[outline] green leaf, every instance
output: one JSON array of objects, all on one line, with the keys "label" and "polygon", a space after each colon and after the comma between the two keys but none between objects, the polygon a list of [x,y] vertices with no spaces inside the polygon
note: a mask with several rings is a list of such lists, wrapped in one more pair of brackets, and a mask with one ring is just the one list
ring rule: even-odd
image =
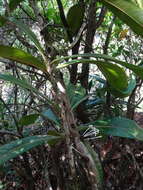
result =
[{"label": "green leaf", "polygon": [[132,78],[130,81],[126,90],[122,92],[122,93],[126,95],[127,94],[129,94],[130,95],[135,87],[136,85],[136,80]]},{"label": "green leaf", "polygon": [[116,117],[112,119],[111,120],[108,124],[108,126],[100,126],[96,127],[100,130],[101,133],[108,135],[116,136],[121,137],[134,139],[139,140],[143,140],[143,129],[139,127],[135,121],[122,117]]},{"label": "green leaf", "polygon": [[110,125],[113,127],[110,129],[110,133],[109,131],[107,132],[111,134],[110,135],[125,137],[129,138],[133,138],[139,140],[143,140],[143,129],[139,127],[135,121],[122,117],[116,117],[112,119],[111,118]]},{"label": "green leaf", "polygon": [[48,130],[47,136],[48,135],[55,136],[59,136],[64,135],[62,133],[58,132],[54,129],[55,130]]},{"label": "green leaf", "polygon": [[0,27],[2,27],[7,21],[7,19],[3,16],[0,15]]},{"label": "green leaf", "polygon": [[59,126],[60,124],[60,120],[59,119],[51,109],[50,107],[49,109],[45,110],[41,113],[42,116],[52,121]]},{"label": "green leaf", "polygon": [[100,61],[100,62],[96,64],[105,77],[110,85],[115,89],[121,91],[125,90],[127,88],[128,84],[128,80],[127,76],[125,72],[122,68],[117,65],[113,64],[109,62],[102,62]]},{"label": "green leaf", "polygon": [[34,123],[35,123],[35,122],[39,116],[39,114],[32,114],[24,116],[19,120],[19,124],[22,126],[25,126],[30,125]]},{"label": "green leaf", "polygon": [[41,145],[45,143],[48,143],[49,145],[53,145],[57,143],[61,138],[62,137],[56,136],[40,135],[36,135],[38,136],[32,136],[20,139],[13,141],[8,144],[7,144],[0,146],[0,165],[4,164],[7,161],[14,158],[23,153],[28,151],[33,148],[39,145]]},{"label": "green leaf", "polygon": [[9,8],[11,12],[12,11],[17,8],[18,5],[23,1],[25,0],[10,0],[9,4]]},{"label": "green leaf", "polygon": [[22,80],[18,79],[11,75],[4,74],[0,74],[0,79],[6,81],[8,81],[14,84],[18,85],[23,88],[35,93],[37,95],[39,95],[45,99],[49,101],[46,96],[45,96],[41,93],[35,88],[29,84],[24,80]]},{"label": "green leaf", "polygon": [[90,145],[87,141],[86,143],[84,143],[86,147],[94,162],[94,166],[96,173],[96,177],[98,188],[99,190],[102,189],[103,189],[103,180],[104,182],[103,177],[103,171],[100,159],[99,160],[99,156]]},{"label": "green leaf", "polygon": [[72,110],[73,110],[82,102],[87,99],[86,90],[80,85],[76,85],[76,86],[71,83],[69,83],[66,87],[68,98],[69,98]]},{"label": "green leaf", "polygon": [[94,122],[92,122],[88,124],[83,126],[79,126],[79,131],[84,131],[91,126],[96,128],[99,129],[101,135],[108,135],[121,137],[126,138],[134,139],[143,141],[143,129],[140,127],[138,125],[135,121],[122,117],[115,117],[108,121],[106,121],[98,120]]},{"label": "green leaf", "polygon": [[[84,7],[79,3],[77,4],[72,6],[69,10],[67,14],[67,22],[69,27],[70,33],[71,31],[72,36],[76,35],[80,28],[82,24],[84,16]],[[76,16],[76,20],[75,18]]]},{"label": "green leaf", "polygon": [[56,67],[58,68],[62,68],[72,64],[83,63],[87,63],[96,64],[99,68],[106,78],[109,84],[115,89],[120,91],[124,91],[127,88],[128,84],[128,79],[126,74],[124,70],[120,67],[110,62],[92,60],[90,59],[91,60],[85,59],[80,59],[76,60],[73,60],[65,63],[58,66]]},{"label": "green leaf", "polygon": [[39,51],[43,57],[45,57],[43,48],[42,47],[39,41],[34,33],[28,26],[16,19],[12,18],[11,17],[11,22],[12,22],[22,31],[20,32],[24,32],[26,35],[27,33],[27,35],[35,45],[36,47]]},{"label": "green leaf", "polygon": [[10,60],[15,61],[28,66],[32,66],[38,69],[39,71],[39,69],[44,72],[46,72],[46,66],[36,58],[34,57],[30,54],[24,51],[17,48],[1,45],[0,46],[0,57],[5,58]]},{"label": "green leaf", "polygon": [[121,91],[117,90],[113,88],[109,87],[109,90],[115,97],[124,98],[130,95],[135,87],[136,85],[136,80],[135,79],[131,79],[129,83],[127,88],[125,90]]},{"label": "green leaf", "polygon": [[143,9],[138,5],[132,1],[128,0],[103,0],[102,3],[103,3],[116,15],[128,25],[130,26],[133,31],[139,35],[143,36]]},{"label": "green leaf", "polygon": [[[59,63],[59,62],[70,58],[83,57],[93,57],[99,59],[99,58],[102,59],[106,60],[111,61],[118,64],[123,66],[131,70],[132,71],[138,76],[142,79],[143,79],[143,67],[142,67],[135,65],[127,63],[128,62],[121,61],[110,56],[102,54],[90,54],[86,53],[88,54],[79,54],[71,56],[67,56],[53,60],[52,63],[52,64]],[[58,64],[56,68],[58,69],[63,68],[68,66],[68,65],[81,63],[81,60],[83,59],[76,60],[78,59],[74,60],[64,63],[60,64]],[[93,62],[90,60],[84,62],[88,62],[92,64],[92,63],[94,64],[95,59]]]}]

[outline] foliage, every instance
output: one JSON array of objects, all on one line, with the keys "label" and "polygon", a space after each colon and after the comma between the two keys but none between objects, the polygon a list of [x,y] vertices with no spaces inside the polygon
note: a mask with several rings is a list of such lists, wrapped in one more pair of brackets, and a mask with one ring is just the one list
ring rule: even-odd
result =
[{"label": "foliage", "polygon": [[1,155],[0,165],[1,165],[8,160],[9,160],[13,158],[14,158],[20,154],[24,153],[25,152],[34,147],[44,143],[47,141],[47,143],[52,144],[53,144],[59,139],[58,137],[50,136],[33,136],[29,137],[25,137],[25,138],[14,141],[13,141],[9,144],[8,144],[1,146],[0,151],[0,152],[2,156]]},{"label": "foliage", "polygon": [[[129,51],[124,49],[123,45],[118,46],[114,45],[116,40],[121,42],[127,39],[129,31],[135,36],[130,29],[127,28],[126,24],[136,33],[142,37],[142,3],[138,1],[115,0],[91,1],[68,2],[59,0],[50,2],[29,0],[30,1],[20,1],[10,0],[8,6],[1,4],[5,11],[0,17],[0,24],[2,33],[7,36],[8,41],[4,38],[0,47],[0,63],[9,66],[9,73],[0,73],[0,80],[12,83],[12,101],[10,105],[7,97],[3,93],[3,89],[0,95],[1,110],[0,127],[0,134],[3,134],[0,149],[0,163],[3,168],[8,161],[12,166],[20,177],[27,180],[27,189],[35,189],[36,182],[34,174],[40,171],[41,179],[44,180],[42,189],[55,189],[61,188],[68,189],[85,189],[88,184],[90,190],[99,190],[103,189],[103,173],[100,159],[93,145],[99,133],[102,137],[115,136],[139,140],[143,141],[143,131],[131,117],[125,119],[125,112],[128,115],[130,108],[135,111],[135,93],[139,83],[141,88],[143,76],[143,69],[141,63],[140,53],[136,56]],[[20,164],[24,172],[21,174],[17,168],[16,164]],[[36,166],[35,172],[31,170],[33,162]],[[130,39],[125,46],[131,47]],[[56,178],[56,188],[53,181],[54,177]],[[89,82],[90,75],[94,76]],[[95,40],[99,41],[99,45],[96,44]],[[54,175],[51,170],[55,171]],[[142,39],[138,36],[138,40]],[[47,162],[48,159],[50,166]]]}]

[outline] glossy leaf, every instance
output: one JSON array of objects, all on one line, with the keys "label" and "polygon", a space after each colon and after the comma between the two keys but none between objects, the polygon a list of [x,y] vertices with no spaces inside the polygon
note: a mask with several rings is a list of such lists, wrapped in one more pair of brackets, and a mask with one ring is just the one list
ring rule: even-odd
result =
[{"label": "glossy leaf", "polygon": [[28,66],[32,66],[36,68],[41,70],[42,71],[46,72],[46,68],[44,64],[36,58],[30,54],[24,51],[17,48],[1,45],[0,46],[0,57],[8,59],[14,61],[21,63]]},{"label": "glossy leaf", "polygon": [[140,127],[138,125],[135,121],[122,117],[115,117],[108,121],[96,120],[98,121],[93,122],[83,126],[79,126],[79,131],[84,131],[89,128],[89,126],[93,128],[95,127],[95,128],[99,129],[101,136],[104,135],[119,136],[117,137],[129,138],[143,141],[143,129]]},{"label": "glossy leaf", "polygon": [[[69,10],[67,14],[67,21],[69,28],[70,31],[73,37],[76,33],[77,33],[81,26],[83,21],[84,15],[84,7],[80,5],[82,4],[79,3],[77,4],[72,6]],[[76,16],[76,20],[75,18]]]},{"label": "glossy leaf", "polygon": [[35,122],[39,116],[39,114],[32,114],[24,116],[19,120],[19,124],[22,126],[25,126],[30,125],[34,123],[35,123]]},{"label": "glossy leaf", "polygon": [[131,79],[129,82],[128,86],[125,90],[121,91],[113,89],[114,88],[109,87],[109,90],[115,97],[124,98],[130,95],[135,87],[136,85],[136,80],[135,79]]},{"label": "glossy leaf", "polygon": [[130,26],[133,31],[139,35],[143,36],[143,10],[140,6],[140,5],[135,3],[135,2],[128,0],[103,0],[102,3],[103,3],[116,15],[128,25]]},{"label": "glossy leaf", "polygon": [[85,89],[80,85],[76,85],[76,86],[71,83],[70,83],[66,86],[67,92],[68,98],[69,98],[72,110],[73,110],[82,102],[87,99],[87,97]]},{"label": "glossy leaf", "polygon": [[91,109],[92,108],[95,106],[102,105],[100,104],[105,104],[105,100],[101,98],[97,98],[99,97],[96,98],[91,100],[89,99],[86,103],[86,108],[90,109],[89,108]]},{"label": "glossy leaf", "polygon": [[109,135],[124,137],[129,138],[133,138],[139,140],[143,140],[143,129],[139,127],[137,123],[135,121],[122,117],[116,117],[112,119],[111,120],[109,124],[112,126],[111,129],[107,132],[111,134]]},{"label": "glossy leaf", "polygon": [[[62,61],[70,58],[83,57],[91,57],[98,58],[113,62],[125,67],[131,70],[132,71],[138,76],[142,79],[143,79],[143,67],[142,67],[135,65],[127,63],[128,62],[121,61],[110,56],[102,54],[90,54],[86,53],[88,54],[79,54],[71,56],[66,56],[62,58],[56,59],[52,61],[52,64],[58,63]],[[81,63],[81,59],[77,60],[70,61],[66,63],[64,63],[57,65],[57,69],[64,68],[62,67],[67,67],[68,65]],[[90,60],[87,61],[90,63]]]},{"label": "glossy leaf", "polygon": [[41,113],[42,116],[50,120],[59,126],[60,124],[60,120],[59,119],[51,109],[50,107],[49,109],[45,110]]},{"label": "glossy leaf", "polygon": [[61,138],[62,137],[56,136],[40,135],[36,135],[38,136],[32,136],[20,139],[13,141],[8,144],[7,144],[0,146],[0,165],[4,164],[7,161],[14,158],[23,153],[28,151],[33,148],[39,145],[41,145],[47,143],[50,145],[53,145],[57,143]]},{"label": "glossy leaf", "polygon": [[68,66],[72,64],[85,63],[85,64],[87,63],[96,64],[99,68],[106,78],[108,82],[114,89],[119,90],[121,91],[126,89],[128,85],[128,79],[126,74],[124,70],[120,67],[110,62],[99,61],[93,60],[89,59],[91,60],[85,59],[79,59],[77,60],[73,60],[65,63],[58,66],[56,67],[58,68],[62,68]]},{"label": "glossy leaf", "polygon": [[23,1],[25,0],[10,0],[9,4],[9,8],[11,12],[12,11],[17,8],[18,5]]},{"label": "glossy leaf", "polygon": [[108,82],[114,89],[123,91],[124,90],[127,88],[128,84],[128,78],[125,72],[122,68],[117,65],[113,64],[109,62],[102,62],[100,61],[97,65],[100,70],[103,74],[107,80]]}]

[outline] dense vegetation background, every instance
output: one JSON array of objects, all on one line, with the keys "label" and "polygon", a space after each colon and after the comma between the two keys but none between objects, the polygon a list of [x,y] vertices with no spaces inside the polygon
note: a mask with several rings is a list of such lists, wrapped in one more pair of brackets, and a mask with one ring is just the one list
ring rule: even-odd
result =
[{"label": "dense vegetation background", "polygon": [[143,152],[142,105],[143,61],[143,0],[48,0],[0,0],[0,119],[0,189],[5,190],[101,190],[130,190],[143,190],[143,160],[142,156]]}]

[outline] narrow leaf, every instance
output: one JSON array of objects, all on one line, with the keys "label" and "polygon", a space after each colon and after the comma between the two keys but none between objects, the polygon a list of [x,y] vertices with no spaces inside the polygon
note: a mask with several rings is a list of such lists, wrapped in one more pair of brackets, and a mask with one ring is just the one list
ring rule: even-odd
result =
[{"label": "narrow leaf", "polygon": [[77,60],[73,60],[57,66],[57,68],[62,68],[72,64],[85,63],[85,64],[87,63],[96,64],[104,75],[109,83],[113,88],[117,90],[121,90],[121,91],[126,89],[128,84],[128,79],[126,74],[124,70],[120,67],[110,62],[100,61],[84,59],[79,59]]},{"label": "narrow leaf", "polygon": [[7,161],[14,158],[23,153],[26,152],[35,147],[42,144],[47,143],[50,145],[52,145],[56,143],[62,138],[58,136],[39,135],[36,136],[32,136],[20,139],[13,141],[8,144],[7,144],[0,146],[0,165],[4,164]]},{"label": "narrow leaf", "polygon": [[[52,61],[52,64],[58,63],[62,61],[70,58],[83,57],[91,57],[98,58],[106,60],[111,61],[118,64],[123,66],[131,70],[132,71],[138,76],[142,79],[143,79],[143,67],[142,67],[135,65],[127,63],[128,62],[121,61],[110,56],[102,54],[90,54],[86,53],[88,54],[79,54],[71,56],[68,56],[61,58],[56,59]],[[64,68],[62,67],[67,67],[68,65],[81,63],[81,60],[83,59],[76,60],[78,59],[71,61],[70,61],[66,63],[59,64],[57,65],[57,69]],[[89,61],[91,60],[86,61],[90,63],[92,64],[93,63],[95,62],[92,62],[92,63]]]},{"label": "narrow leaf", "polygon": [[44,51],[40,43],[35,34],[28,26],[16,19],[12,18],[11,21],[22,31],[20,32],[24,32],[31,40],[35,45],[37,49],[38,49],[42,56],[44,56]]},{"label": "narrow leaf", "polygon": [[97,184],[99,190],[102,189],[103,189],[103,171],[100,159],[99,160],[99,156],[90,145],[87,141],[86,143],[84,143],[86,147],[94,162],[94,167],[96,172],[96,176]]},{"label": "narrow leaf", "polygon": [[139,35],[143,36],[143,9],[135,3],[133,1],[127,0],[103,0],[102,3],[103,3],[116,15],[128,25],[130,26],[133,31]]},{"label": "narrow leaf", "polygon": [[40,71],[46,72],[46,68],[45,65],[36,58],[30,54],[24,51],[17,48],[1,45],[0,46],[0,57],[12,60],[13,61],[15,61],[28,66],[32,66],[36,68],[42,70]]}]

